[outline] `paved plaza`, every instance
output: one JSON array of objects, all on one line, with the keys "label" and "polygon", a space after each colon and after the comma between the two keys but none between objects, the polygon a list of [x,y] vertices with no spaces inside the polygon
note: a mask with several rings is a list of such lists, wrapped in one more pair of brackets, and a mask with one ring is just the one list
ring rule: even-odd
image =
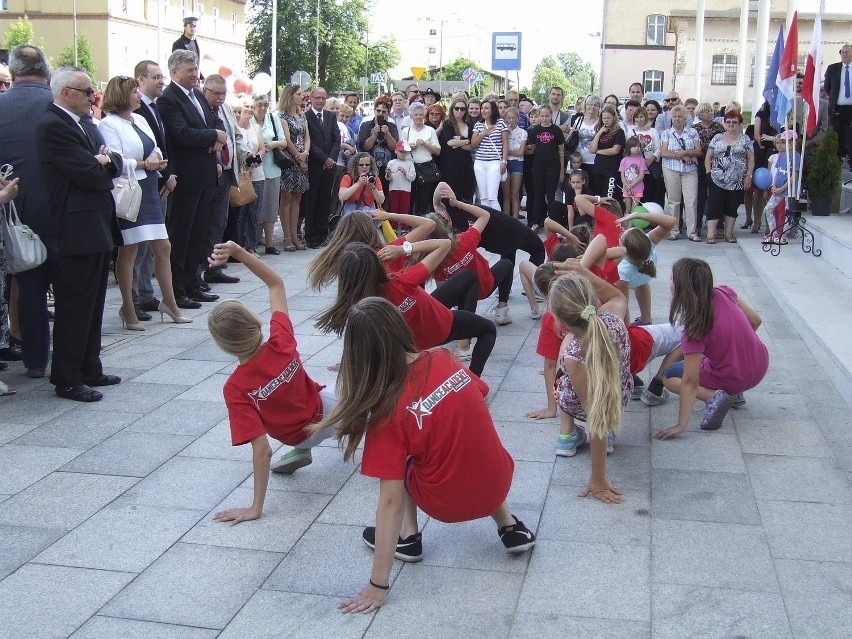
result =
[{"label": "paved plaza", "polygon": [[[573,458],[554,458],[557,420],[529,421],[524,413],[545,406],[541,358],[534,353],[540,323],[531,319],[517,280],[510,301],[513,324],[498,328],[497,345],[485,368],[491,411],[503,442],[517,462],[509,506],[539,537],[532,553],[508,557],[490,519],[450,525],[423,517],[424,561],[415,565],[395,564],[388,604],[374,615],[343,616],[335,606],[367,584],[372,556],[361,540],[362,527],[373,524],[378,488],[329,441],[314,452],[314,464],[289,477],[272,475],[263,518],[231,527],[210,521],[215,511],[252,502],[251,447],[232,448],[221,387],[236,363],[215,346],[206,328],[207,303],[188,326],[149,321],[143,334],[122,331],[117,313],[121,296],[112,282],[108,292],[103,341],[105,372],[123,376],[121,385],[104,389],[103,402],[85,405],[57,398],[47,380],[27,380],[17,362],[0,376],[19,389],[17,396],[0,399],[0,637],[13,639],[67,637],[78,639],[391,638],[430,638],[731,639],[852,638],[852,419],[849,408],[752,264],[777,259],[762,253],[756,235],[740,235],[740,245],[663,242],[653,294],[654,321],[668,318],[670,264],[688,254],[711,262],[717,283],[729,284],[758,309],[764,321],[759,333],[771,352],[770,373],[741,410],[732,411],[718,432],[700,432],[698,411],[682,439],[651,441],[651,429],[675,424],[677,401],[653,409],[631,401],[608,468],[611,481],[625,493],[624,505],[608,505],[577,497],[590,472],[588,447]],[[336,288],[318,294],[305,287],[309,251],[263,257],[284,275],[300,352],[311,375],[323,384],[335,383],[328,366],[339,361],[341,342],[314,329],[311,317],[330,303]],[[239,298],[269,322],[267,289],[239,264],[226,272],[243,277],[241,283],[214,287],[223,298]],[[848,341],[849,321],[842,318],[837,338]],[[794,264],[804,270],[814,258],[800,255]],[[482,314],[497,301],[491,297],[480,304]]]}]

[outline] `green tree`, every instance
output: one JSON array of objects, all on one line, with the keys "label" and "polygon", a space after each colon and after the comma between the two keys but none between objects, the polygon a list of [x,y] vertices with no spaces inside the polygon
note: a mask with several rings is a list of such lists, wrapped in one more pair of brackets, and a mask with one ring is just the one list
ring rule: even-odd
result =
[{"label": "green tree", "polygon": [[44,48],[43,38],[36,42],[32,23],[26,15],[11,23],[4,36],[4,40],[5,48],[10,51],[17,46],[24,44],[31,44]]},{"label": "green tree", "polygon": [[549,94],[549,90],[551,86],[560,86],[564,90],[569,86],[569,82],[560,66],[552,56],[546,56],[536,66],[534,70],[531,91],[528,95],[533,98],[539,103],[543,104],[548,102]]},{"label": "green tree", "polygon": [[[339,0],[339,2],[323,2],[320,7],[319,72],[313,82],[332,90],[358,87],[358,79],[366,72],[383,72],[395,65],[400,57],[394,40],[386,38],[368,42],[368,20],[366,16],[366,0]],[[288,82],[293,72],[302,69],[314,76],[317,29],[317,4],[309,1],[278,0],[277,65],[277,81],[279,85]],[[272,0],[254,0],[247,20],[248,32],[246,47],[249,71],[271,68],[271,22]]]},{"label": "green tree", "polygon": [[450,81],[463,81],[463,71],[468,68],[476,69],[474,70],[479,71],[484,70],[475,62],[467,58],[460,57],[443,66],[443,79]]},{"label": "green tree", "polygon": [[594,91],[594,85],[596,73],[592,65],[584,60],[577,53],[571,52],[557,54],[557,62],[568,82],[565,88],[565,96],[568,101],[572,103],[578,98]]},{"label": "green tree", "polygon": [[[77,66],[85,70],[94,82],[96,79],[96,70],[90,44],[87,37],[83,34],[78,34],[77,39]],[[57,63],[57,67],[71,66],[75,65],[73,46],[68,45],[60,54]]]}]

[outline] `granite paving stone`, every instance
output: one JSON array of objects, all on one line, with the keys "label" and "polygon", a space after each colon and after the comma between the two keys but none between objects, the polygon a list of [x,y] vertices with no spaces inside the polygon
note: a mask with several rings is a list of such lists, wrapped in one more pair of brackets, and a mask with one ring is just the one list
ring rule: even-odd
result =
[{"label": "granite paving stone", "polygon": [[699,471],[675,470],[654,470],[652,476],[652,517],[657,518],[708,521],[748,524],[760,524],[760,517],[750,483],[747,475],[743,473],[718,473]]},{"label": "granite paving stone", "polygon": [[844,639],[852,636],[852,606],[850,606],[850,593],[852,593],[852,566],[848,563],[821,561],[777,560],[776,567],[789,619],[795,637],[805,639]]},{"label": "granite paving stone", "polygon": [[66,531],[61,528],[51,528],[8,525],[2,524],[0,528],[0,580],[12,573],[62,536]]},{"label": "granite paving stone", "polygon": [[84,406],[80,406],[31,430],[17,439],[14,444],[29,444],[37,446],[51,446],[61,448],[89,449],[143,417],[144,413],[92,410]]},{"label": "granite paving stone", "polygon": [[150,412],[127,427],[129,431],[198,436],[204,434],[227,417],[227,410],[223,403],[193,400],[173,399],[169,403]]},{"label": "granite paving stone", "polygon": [[169,624],[165,624],[104,616],[94,616],[76,631],[70,638],[75,639],[105,639],[109,638],[134,639],[215,639],[219,632],[214,630]]},{"label": "granite paving stone", "polygon": [[517,613],[508,636],[512,639],[540,639],[546,637],[559,637],[563,639],[651,639],[651,624],[647,622],[620,620],[601,619],[554,614],[539,614]]},{"label": "granite paving stone", "polygon": [[186,435],[157,434],[138,432],[122,431],[110,437],[63,466],[61,470],[74,472],[145,477],[182,450],[193,441],[193,437]]},{"label": "granite paving stone", "polygon": [[759,500],[758,506],[773,558],[781,559],[801,559],[852,563],[852,529],[849,524],[849,510],[842,504],[830,504]]},{"label": "granite paving stone", "polygon": [[48,475],[68,461],[80,455],[84,450],[68,448],[53,448],[14,444],[8,444],[0,448],[0,493],[17,493]]},{"label": "granite paving stone", "polygon": [[842,469],[834,458],[811,458],[768,455],[744,455],[750,480],[756,494],[767,500],[810,502],[837,504],[849,504],[852,500],[849,485]]}]

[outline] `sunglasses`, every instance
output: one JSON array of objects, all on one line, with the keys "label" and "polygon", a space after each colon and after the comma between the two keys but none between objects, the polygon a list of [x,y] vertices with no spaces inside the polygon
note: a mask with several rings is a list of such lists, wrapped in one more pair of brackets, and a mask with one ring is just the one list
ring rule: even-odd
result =
[{"label": "sunglasses", "polygon": [[4,85],[7,89],[10,88],[11,84],[11,81],[8,81],[0,80],[0,84]]},{"label": "sunglasses", "polygon": [[66,88],[74,90],[79,92],[84,93],[89,97],[90,97],[94,96],[95,92],[96,91],[92,88],[81,89],[79,88],[68,86],[69,87],[64,87]]},{"label": "sunglasses", "polygon": [[454,112],[455,111],[462,112],[466,112],[467,110],[467,108],[462,106],[463,107],[453,107]]},{"label": "sunglasses", "polygon": [[666,98],[665,97],[664,102],[668,103],[669,102],[673,102],[677,101],[678,98]]}]

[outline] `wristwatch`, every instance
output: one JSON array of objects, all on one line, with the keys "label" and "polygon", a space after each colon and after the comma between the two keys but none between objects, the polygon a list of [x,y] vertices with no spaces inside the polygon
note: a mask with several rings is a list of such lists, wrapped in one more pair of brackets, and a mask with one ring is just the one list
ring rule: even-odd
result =
[{"label": "wristwatch", "polygon": [[413,249],[412,244],[408,241],[407,240],[403,242],[402,247],[406,255],[410,257],[412,253]]}]

